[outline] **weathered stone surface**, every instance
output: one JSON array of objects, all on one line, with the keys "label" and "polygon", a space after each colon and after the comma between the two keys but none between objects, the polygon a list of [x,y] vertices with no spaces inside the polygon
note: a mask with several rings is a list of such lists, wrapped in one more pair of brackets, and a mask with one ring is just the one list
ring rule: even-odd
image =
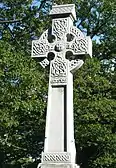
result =
[{"label": "weathered stone surface", "polygon": [[75,7],[72,3],[68,5],[59,5],[53,6],[52,10],[51,10],[50,14],[52,18],[52,28],[45,31],[38,40],[34,40],[32,43],[32,57],[41,59],[40,63],[44,68],[50,64],[49,88],[48,95],[48,100],[46,122],[46,129],[45,136],[44,151],[42,154],[42,163],[38,165],[43,168],[60,167],[79,167],[75,163],[75,157],[76,153],[74,135],[73,110],[73,73],[83,65],[83,58],[86,56],[92,56],[92,43],[90,37],[86,37],[80,30],[73,26],[73,22],[76,18]]}]

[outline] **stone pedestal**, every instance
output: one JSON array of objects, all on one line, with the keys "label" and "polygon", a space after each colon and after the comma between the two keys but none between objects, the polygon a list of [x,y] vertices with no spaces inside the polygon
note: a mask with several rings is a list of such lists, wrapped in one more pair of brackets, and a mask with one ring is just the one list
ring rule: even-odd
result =
[{"label": "stone pedestal", "polygon": [[71,157],[71,153],[67,152],[56,152],[58,153],[53,152],[45,153],[46,152],[42,153],[42,158],[41,162],[38,166],[37,168],[41,167],[44,168],[62,168],[60,167],[65,168],[79,168],[79,166],[77,164],[73,163],[72,164]]}]

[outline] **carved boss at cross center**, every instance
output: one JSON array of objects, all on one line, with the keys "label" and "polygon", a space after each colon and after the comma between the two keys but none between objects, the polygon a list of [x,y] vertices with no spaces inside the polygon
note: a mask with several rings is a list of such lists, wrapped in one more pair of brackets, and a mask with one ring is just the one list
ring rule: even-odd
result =
[{"label": "carved boss at cross center", "polygon": [[43,33],[39,39],[40,40],[35,40],[33,41],[32,52],[33,57],[38,57],[43,59],[40,63],[44,68],[49,65],[50,61],[51,62],[50,69],[50,81],[51,85],[65,85],[67,82],[67,72],[69,71],[73,72],[74,70],[79,68],[83,65],[82,55],[84,55],[89,52],[88,51],[90,38],[89,37],[85,37],[83,33],[78,29],[72,25],[70,27],[69,20],[66,18],[56,18],[58,19],[53,19],[52,26],[52,30],[47,30]]}]

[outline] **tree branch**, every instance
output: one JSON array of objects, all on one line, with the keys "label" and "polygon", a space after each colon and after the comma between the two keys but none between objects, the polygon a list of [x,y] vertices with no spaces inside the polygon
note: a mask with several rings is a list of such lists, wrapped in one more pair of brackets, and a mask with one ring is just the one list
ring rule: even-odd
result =
[{"label": "tree branch", "polygon": [[[23,20],[21,19],[16,19],[14,20],[0,20],[0,24],[7,24],[21,22]],[[42,7],[43,7],[46,2],[46,0],[43,0],[40,5],[38,10],[40,11]]]},{"label": "tree branch", "polygon": [[97,25],[94,29],[91,34],[91,38],[93,38],[96,34],[97,36],[97,34],[99,31],[100,30],[108,23],[108,21],[111,17],[112,16],[108,16],[101,24],[102,25],[98,25],[101,23],[98,21]]},{"label": "tree branch", "polygon": [[19,19],[16,19],[18,20],[0,20],[0,24],[13,23],[19,22],[23,20]]},{"label": "tree branch", "polygon": [[85,19],[86,18],[82,18],[80,22],[77,26],[78,29],[82,24],[83,21],[84,23]]},{"label": "tree branch", "polygon": [[43,7],[46,2],[46,0],[43,0],[40,5],[38,10],[40,11],[42,7]]}]

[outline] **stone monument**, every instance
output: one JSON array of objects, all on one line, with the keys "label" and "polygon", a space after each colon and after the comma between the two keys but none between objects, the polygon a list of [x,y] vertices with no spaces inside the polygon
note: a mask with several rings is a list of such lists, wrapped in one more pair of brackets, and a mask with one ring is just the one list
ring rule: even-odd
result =
[{"label": "stone monument", "polygon": [[73,112],[73,73],[82,66],[84,62],[83,60],[85,56],[92,56],[92,43],[90,37],[86,36],[78,29],[73,25],[74,20],[76,19],[75,6],[74,4],[69,4],[65,5],[57,5],[53,6],[50,12],[50,16],[52,17],[52,27],[44,32],[39,39],[32,42],[32,58],[38,58],[42,67],[44,68],[50,64],[49,86],[48,95],[48,100],[46,122],[46,128],[45,135],[44,150],[42,156],[41,162],[37,167],[47,168],[74,167],[78,167],[75,162],[76,153],[74,135]]}]

